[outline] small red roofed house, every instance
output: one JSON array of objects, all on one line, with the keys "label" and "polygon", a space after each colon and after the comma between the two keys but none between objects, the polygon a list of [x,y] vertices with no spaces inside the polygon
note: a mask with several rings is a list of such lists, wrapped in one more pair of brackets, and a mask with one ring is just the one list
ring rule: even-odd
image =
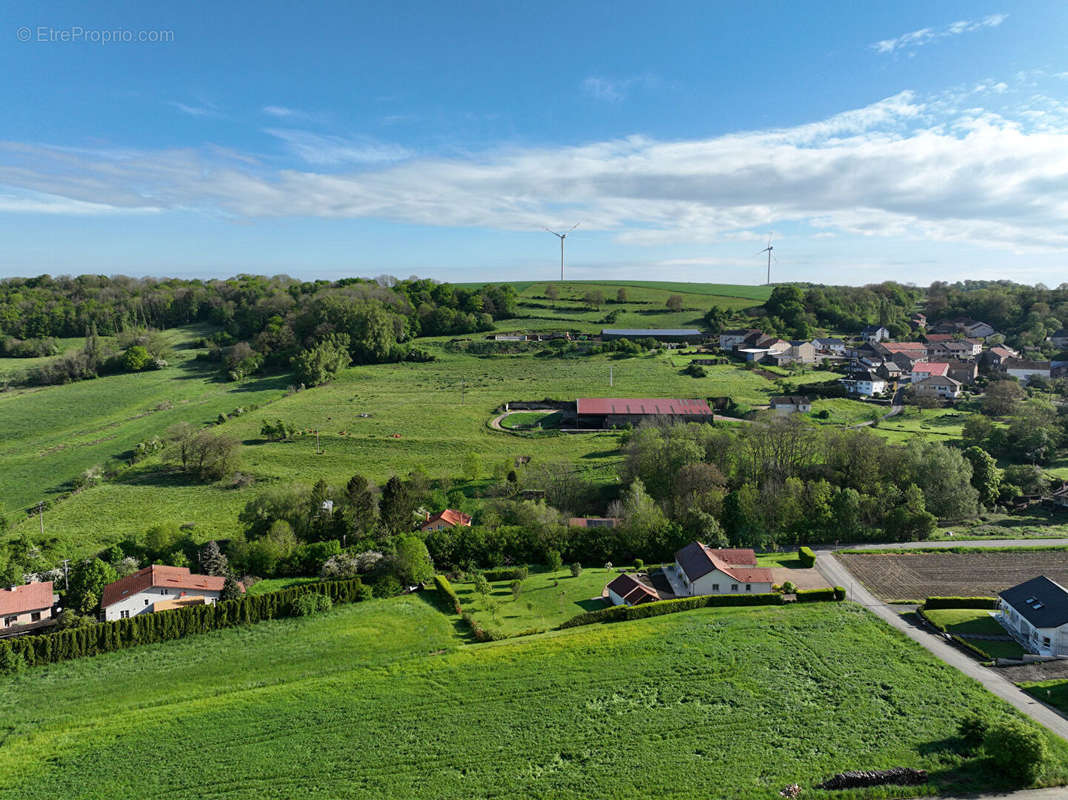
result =
[{"label": "small red roofed house", "polygon": [[675,565],[664,570],[677,596],[691,596],[713,594],[752,593],[766,593],[772,591],[773,576],[771,569],[756,566],[756,556],[752,549],[713,549],[695,540],[675,553]]},{"label": "small red roofed house", "polygon": [[661,599],[655,588],[642,581],[637,575],[629,574],[621,574],[606,586],[608,598],[613,605],[638,605],[643,603],[655,601]]},{"label": "small red roofed house", "polygon": [[0,637],[9,636],[46,626],[54,623],[52,611],[56,598],[53,592],[53,583],[49,581],[0,588],[0,619],[2,623],[0,630]]},{"label": "small red roofed house", "polygon": [[194,604],[212,604],[220,598],[225,582],[225,577],[194,574],[187,568],[162,565],[151,565],[104,587],[101,604],[104,620],[109,621],[128,618],[138,614],[171,609]]},{"label": "small red roofed house", "polygon": [[471,516],[457,510],[450,509],[446,509],[431,515],[428,512],[425,522],[420,526],[420,530],[425,531],[439,530],[447,527],[464,526],[471,526],[472,522]]},{"label": "small red roofed house", "polygon": [[950,365],[944,362],[917,362],[912,366],[911,375],[912,382],[917,382],[933,376],[946,377],[949,371]]}]

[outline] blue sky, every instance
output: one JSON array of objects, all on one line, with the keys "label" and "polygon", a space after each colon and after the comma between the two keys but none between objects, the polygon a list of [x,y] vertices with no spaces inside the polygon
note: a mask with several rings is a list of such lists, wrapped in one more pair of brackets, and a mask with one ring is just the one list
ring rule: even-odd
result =
[{"label": "blue sky", "polygon": [[4,4],[0,40],[0,226],[0,276],[88,272],[196,276],[283,272],[302,277],[417,273],[446,280],[549,279],[558,273],[558,242],[540,227],[581,226],[568,240],[568,276],[762,283],[761,249],[774,230],[777,279],[860,284],[890,278],[908,282],[1004,277],[1056,286],[1068,278],[1068,4],[1060,3],[607,3],[246,3],[202,4],[15,2]]}]

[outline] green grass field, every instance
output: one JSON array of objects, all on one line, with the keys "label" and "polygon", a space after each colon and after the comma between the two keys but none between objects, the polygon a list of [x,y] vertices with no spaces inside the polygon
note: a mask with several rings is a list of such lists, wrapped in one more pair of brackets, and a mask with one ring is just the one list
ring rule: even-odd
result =
[{"label": "green grass field", "polygon": [[[0,683],[0,720],[5,758],[0,761],[0,797],[18,800],[180,796],[211,798],[333,798],[608,797],[622,794],[772,800],[790,782],[807,788],[841,770],[909,765],[930,770],[927,788],[888,787],[848,797],[909,797],[925,792],[951,794],[1006,787],[977,760],[962,754],[955,725],[971,711],[1013,715],[1007,706],[856,606],[834,604],[780,608],[710,609],[465,647],[458,645],[448,618],[418,596],[340,608],[315,618],[276,621],[29,671]],[[1053,757],[1042,782],[1061,783],[1068,779],[1068,744],[1049,737]]]},{"label": "green grass field", "polygon": [[475,592],[472,583],[457,582],[453,584],[465,612],[469,613],[483,626],[511,635],[532,630],[548,630],[581,613],[606,607],[600,595],[605,586],[619,574],[615,569],[585,568],[577,578],[572,576],[568,568],[553,572],[533,572],[523,581],[520,596],[515,598],[510,589],[511,581],[492,582],[490,595],[484,598]]},{"label": "green grass field", "polygon": [[[847,398],[831,398],[813,401],[810,417],[816,422],[822,425],[854,425],[872,420],[874,415],[881,417],[889,412],[889,407]],[[824,410],[829,414],[825,419],[819,416]]]},{"label": "green grass field", "polygon": [[968,640],[969,635],[986,635],[1005,636],[1007,631],[991,616],[988,610],[959,608],[925,610],[924,614],[937,625],[943,626],[947,632],[963,637],[992,658],[1020,658],[1026,651],[1014,641],[981,640],[977,639]]},{"label": "green grass field", "polygon": [[[457,478],[466,452],[478,454],[488,476],[494,464],[528,454],[537,462],[566,462],[595,483],[614,482],[620,462],[619,435],[613,432],[523,438],[488,429],[487,422],[502,403],[515,400],[570,399],[581,396],[731,396],[740,402],[759,405],[778,391],[775,384],[757,373],[730,366],[711,367],[708,377],[696,379],[679,373],[666,354],[613,359],[605,355],[562,359],[528,355],[481,357],[447,352],[439,339],[422,342],[439,357],[435,362],[376,365],[346,369],[332,384],[285,396],[286,376],[239,383],[217,382],[213,374],[188,361],[163,371],[105,378],[47,389],[0,393],[0,499],[10,511],[24,508],[64,486],[82,472],[183,420],[206,422],[239,406],[271,403],[216,428],[244,442],[241,470],[256,479],[253,485],[238,489],[201,485],[158,471],[159,459],[145,461],[113,482],[82,491],[45,513],[46,537],[56,537],[53,551],[73,558],[143,532],[162,520],[191,524],[197,540],[229,537],[238,531],[237,514],[248,500],[273,483],[313,483],[320,477],[341,486],[357,471],[379,482],[421,466],[433,478]],[[259,436],[263,421],[280,419],[308,433],[293,441],[268,443]],[[25,518],[6,535],[34,534],[39,521]],[[319,429],[322,454],[315,451],[315,429]],[[614,386],[607,385],[611,365]]]},{"label": "green grass field", "polygon": [[1022,683],[1018,685],[1026,692],[1037,699],[1060,710],[1064,713],[1068,713],[1068,680],[1060,679]]}]

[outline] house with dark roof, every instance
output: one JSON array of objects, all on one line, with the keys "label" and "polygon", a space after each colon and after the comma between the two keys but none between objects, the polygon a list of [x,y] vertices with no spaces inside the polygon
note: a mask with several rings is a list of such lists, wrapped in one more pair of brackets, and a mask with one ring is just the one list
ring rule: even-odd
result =
[{"label": "house with dark roof", "polygon": [[128,618],[143,613],[149,613],[192,605],[213,604],[220,598],[225,582],[225,577],[194,574],[187,568],[162,565],[151,565],[105,586],[102,593],[101,604],[104,620],[109,621]]},{"label": "house with dark roof", "polygon": [[998,619],[1007,631],[1030,651],[1042,655],[1068,655],[1068,590],[1045,576],[1039,576],[1001,592]]},{"label": "house with dark roof", "polygon": [[675,553],[675,565],[667,567],[664,571],[675,595],[679,597],[714,594],[753,593],[766,593],[772,590],[773,577],[770,569],[757,566],[755,552],[751,549],[713,549],[702,543],[693,541]]},{"label": "house with dark roof", "polygon": [[807,413],[811,411],[811,402],[809,398],[805,396],[777,396],[770,399],[770,409],[778,414]]},{"label": "house with dark roof", "polygon": [[1050,361],[1040,361],[1016,358],[1003,360],[1001,367],[1007,375],[1017,378],[1021,384],[1027,385],[1034,377],[1050,379],[1051,375],[1052,365]]},{"label": "house with dark roof", "polygon": [[1060,329],[1051,335],[1049,338],[1051,342],[1055,347],[1062,348],[1068,348],[1068,329]]},{"label": "house with dark roof", "polygon": [[626,573],[620,575],[607,585],[606,590],[609,601],[614,605],[637,605],[661,599],[656,589],[649,583],[642,580],[643,576],[639,574],[630,574]]},{"label": "house with dark roof", "polygon": [[879,325],[871,325],[864,328],[861,333],[862,338],[871,343],[879,342],[890,338],[890,333],[888,329]]},{"label": "house with dark roof", "polygon": [[54,594],[52,581],[0,587],[0,638],[17,635],[54,624],[53,607],[58,601],[58,596]]},{"label": "house with dark roof", "polygon": [[472,525],[472,520],[471,516],[457,510],[447,508],[442,511],[431,514],[427,513],[425,521],[420,526],[420,530],[425,531],[438,530],[449,527],[464,526],[468,527]]},{"label": "house with dark roof", "polygon": [[845,356],[847,347],[845,342],[842,339],[833,337],[821,337],[813,340],[812,343],[818,353],[839,356]]},{"label": "house with dark roof", "polygon": [[729,330],[721,331],[718,337],[718,342],[720,350],[730,352],[737,346],[742,344],[746,338],[755,334],[759,336],[764,334],[758,329],[731,329]]}]

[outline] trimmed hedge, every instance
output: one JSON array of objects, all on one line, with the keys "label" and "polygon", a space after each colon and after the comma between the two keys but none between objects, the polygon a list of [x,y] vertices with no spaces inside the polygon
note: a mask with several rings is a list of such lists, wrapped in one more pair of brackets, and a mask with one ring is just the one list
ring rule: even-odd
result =
[{"label": "trimmed hedge", "polygon": [[[189,635],[255,623],[271,619],[298,615],[299,601],[304,596],[322,594],[334,604],[354,603],[371,598],[370,588],[357,579],[304,584],[256,596],[245,596],[238,599],[138,615],[130,618],[94,624],[48,634],[24,636],[0,642],[0,651],[7,650],[23,659],[30,666],[58,662],[182,638]],[[0,664],[9,657],[0,652]]]},{"label": "trimmed hedge", "polygon": [[436,588],[446,606],[452,607],[456,614],[462,614],[462,607],[459,598],[448,579],[445,576],[436,574],[434,578]]},{"label": "trimmed hedge", "polygon": [[934,596],[926,598],[923,608],[930,609],[962,608],[977,609],[998,609],[1000,603],[999,598],[978,596]]},{"label": "trimmed hedge", "polygon": [[842,586],[833,588],[802,590],[795,591],[795,595],[798,602],[811,602],[840,601],[845,599],[845,590]]},{"label": "trimmed hedge", "polygon": [[799,548],[798,555],[803,567],[808,568],[814,567],[816,558],[814,551],[809,546],[804,546]]},{"label": "trimmed hedge", "polygon": [[528,576],[529,572],[527,567],[522,567],[490,569],[482,571],[482,575],[486,578],[487,581],[494,582],[520,580],[525,580]]},{"label": "trimmed hedge", "polygon": [[784,605],[783,595],[776,593],[755,594],[705,595],[680,599],[659,601],[633,606],[621,605],[577,615],[561,624],[558,628],[562,629],[598,623],[634,620],[708,607]]}]

